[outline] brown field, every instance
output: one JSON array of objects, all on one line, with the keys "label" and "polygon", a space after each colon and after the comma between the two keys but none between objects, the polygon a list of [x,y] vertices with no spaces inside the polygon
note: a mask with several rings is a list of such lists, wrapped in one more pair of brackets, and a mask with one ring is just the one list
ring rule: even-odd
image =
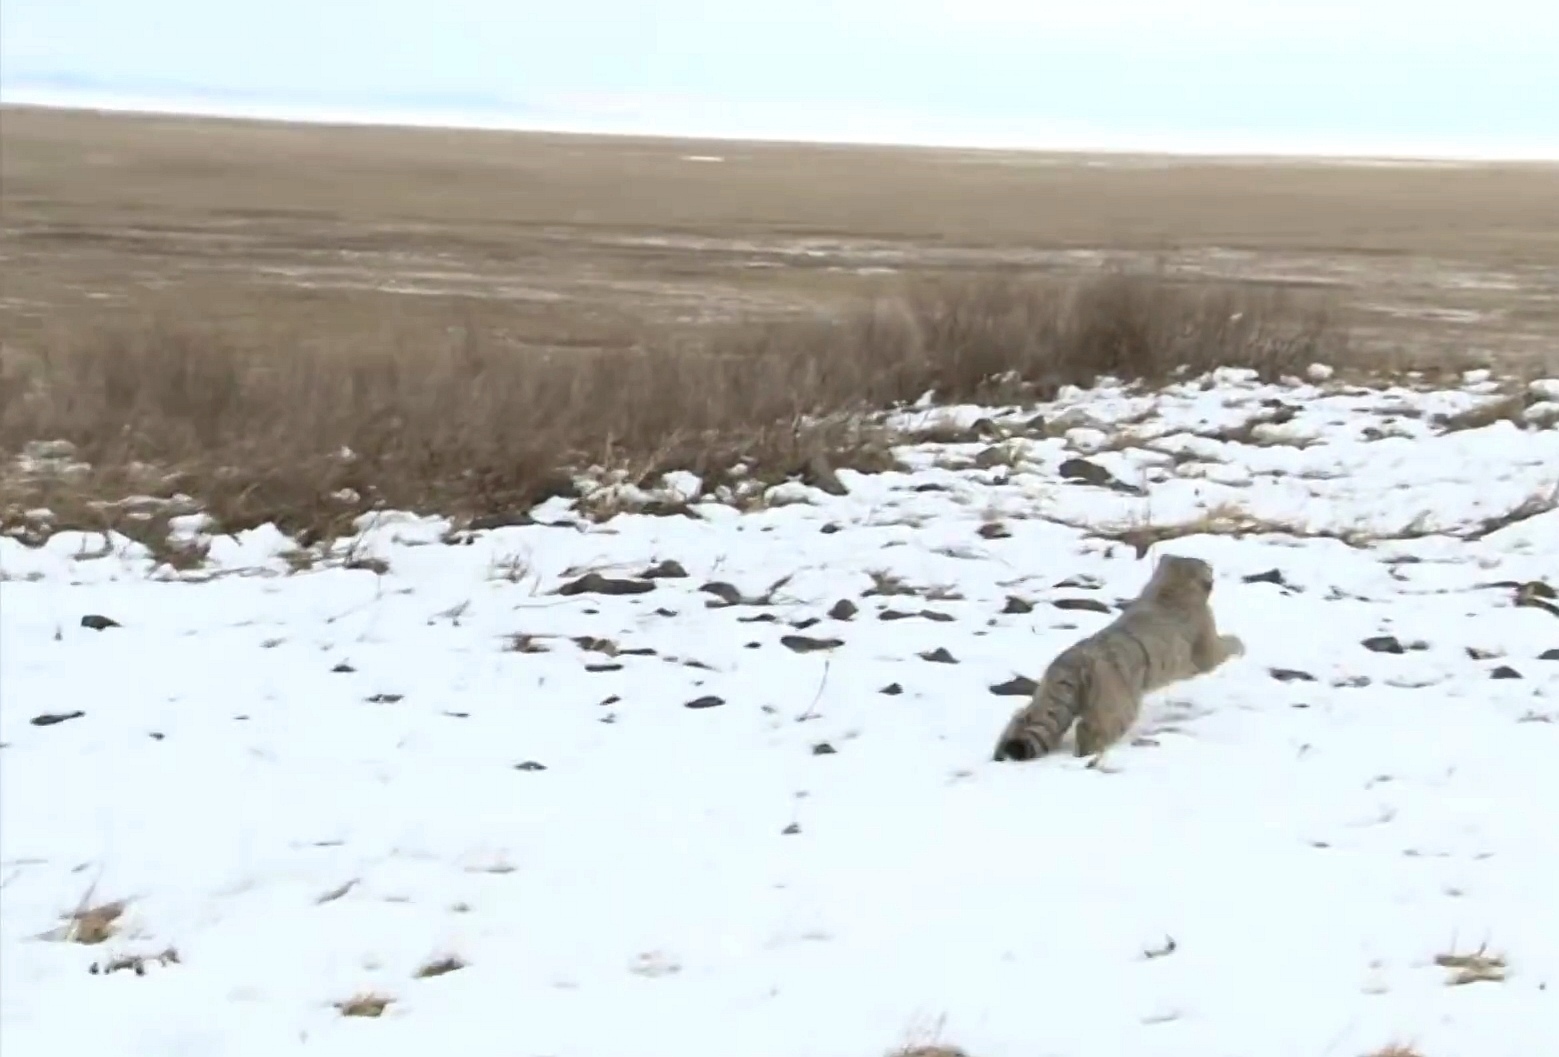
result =
[{"label": "brown field", "polygon": [[[1358,164],[822,146],[284,124],[15,108],[0,111],[0,331],[11,398],[0,392],[0,448],[43,435],[70,438],[98,469],[141,462],[182,470],[184,486],[218,470],[300,479],[302,463],[334,445],[372,450],[378,476],[423,476],[417,488],[370,481],[381,502],[509,507],[537,491],[538,461],[627,460],[637,470],[688,461],[696,448],[779,422],[789,461],[817,445],[793,429],[797,416],[899,399],[928,384],[953,397],[979,389],[972,371],[1045,366],[1044,381],[1087,378],[1089,368],[1151,373],[1172,358],[1272,366],[1317,354],[1320,329],[1374,362],[1492,360],[1530,371],[1559,368],[1559,166],[1539,164]],[[1112,287],[1097,278],[1107,266],[1143,269],[1151,278]],[[285,489],[234,519],[313,500]],[[480,492],[444,487],[455,470],[484,477]],[[817,308],[854,318],[848,334],[816,322]],[[1249,312],[1259,323],[1232,334],[1227,319]],[[129,486],[121,474],[97,481],[97,489]],[[629,355],[602,371],[600,353]],[[321,488],[341,481],[315,468]]]},{"label": "brown field", "polygon": [[66,308],[95,312],[171,298],[215,316],[261,310],[286,312],[321,328],[357,328],[363,315],[439,313],[470,297],[501,302],[522,340],[545,346],[632,344],[643,327],[787,310],[851,293],[886,274],[919,270],[1072,273],[1113,261],[1154,262],[1178,276],[1336,290],[1364,335],[1402,347],[1447,346],[1503,354],[1553,355],[1559,344],[1559,165],[1335,164],[816,146],[284,124],[7,108],[1,117],[5,287],[0,329],[25,334]]}]

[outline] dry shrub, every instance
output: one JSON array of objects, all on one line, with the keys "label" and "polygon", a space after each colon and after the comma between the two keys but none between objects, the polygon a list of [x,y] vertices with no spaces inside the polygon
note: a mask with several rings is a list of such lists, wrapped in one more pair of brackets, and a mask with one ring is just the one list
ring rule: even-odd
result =
[{"label": "dry shrub", "polygon": [[342,1001],[335,1003],[335,1007],[342,1016],[376,1018],[382,1016],[388,1007],[395,1002],[394,998],[374,992],[362,992]]},{"label": "dry shrub", "polygon": [[70,915],[64,937],[67,941],[88,945],[101,944],[114,935],[119,921],[127,906],[123,900],[91,906],[83,905]]},{"label": "dry shrub", "polygon": [[861,415],[933,393],[944,401],[1040,394],[1102,375],[1161,381],[1181,367],[1245,366],[1269,375],[1290,372],[1340,351],[1324,312],[1251,287],[1181,285],[1159,276],[1111,274],[1081,282],[1014,277],[921,278],[835,315],[704,329],[628,351],[538,351],[507,348],[501,331],[458,320],[432,343],[396,339],[318,350],[271,319],[264,326],[208,325],[167,310],[133,325],[67,333],[25,360],[13,349],[0,354],[0,446],[9,464],[28,441],[67,439],[90,470],[66,479],[6,471],[2,506],[48,506],[61,524],[104,528],[102,501],[135,494],[191,496],[229,532],[271,520],[306,543],[338,534],[363,510],[386,507],[471,516],[522,511],[541,498],[571,491],[571,473],[593,465],[626,470],[636,478],[678,468],[717,478],[739,464],[766,480],[798,473],[821,454],[835,464],[874,470],[888,465],[887,438]]}]

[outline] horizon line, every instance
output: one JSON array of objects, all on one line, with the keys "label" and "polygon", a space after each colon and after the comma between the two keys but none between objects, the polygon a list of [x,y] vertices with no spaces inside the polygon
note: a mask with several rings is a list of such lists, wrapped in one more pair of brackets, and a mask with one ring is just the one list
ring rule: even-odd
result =
[{"label": "horizon line", "polygon": [[920,138],[892,134],[807,132],[795,129],[765,131],[677,127],[678,122],[629,121],[575,115],[529,116],[517,113],[482,114],[466,110],[406,107],[374,108],[305,103],[248,102],[0,86],[0,107],[308,125],[506,132],[719,142],[1054,154],[1177,157],[1213,160],[1280,160],[1300,162],[1422,165],[1559,164],[1559,145],[1497,149],[1418,145],[1391,147],[1309,143],[1255,143],[1235,137],[1176,137],[1122,134],[1027,136],[960,136],[952,134]]}]

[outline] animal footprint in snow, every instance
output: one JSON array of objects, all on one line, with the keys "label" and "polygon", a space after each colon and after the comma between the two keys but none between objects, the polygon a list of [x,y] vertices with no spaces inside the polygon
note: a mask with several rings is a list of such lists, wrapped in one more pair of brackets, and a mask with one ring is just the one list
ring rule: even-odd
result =
[{"label": "animal footprint in snow", "polygon": [[1148,739],[1150,744],[1157,744],[1150,740],[1167,733],[1181,733],[1185,724],[1210,714],[1210,709],[1182,700],[1172,700],[1164,703],[1156,717],[1142,728],[1140,739]]}]

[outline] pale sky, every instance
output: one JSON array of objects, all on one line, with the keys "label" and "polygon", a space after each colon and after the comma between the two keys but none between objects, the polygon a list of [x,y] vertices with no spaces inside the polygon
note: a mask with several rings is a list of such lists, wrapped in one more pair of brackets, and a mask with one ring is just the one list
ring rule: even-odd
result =
[{"label": "pale sky", "polygon": [[766,6],[734,0],[407,0],[332,4],[311,0],[4,0],[0,5],[0,96],[9,101],[157,102],[210,110],[426,118],[594,130],[1031,145],[1559,156],[1559,5],[1550,0],[1106,0],[786,0]]}]

